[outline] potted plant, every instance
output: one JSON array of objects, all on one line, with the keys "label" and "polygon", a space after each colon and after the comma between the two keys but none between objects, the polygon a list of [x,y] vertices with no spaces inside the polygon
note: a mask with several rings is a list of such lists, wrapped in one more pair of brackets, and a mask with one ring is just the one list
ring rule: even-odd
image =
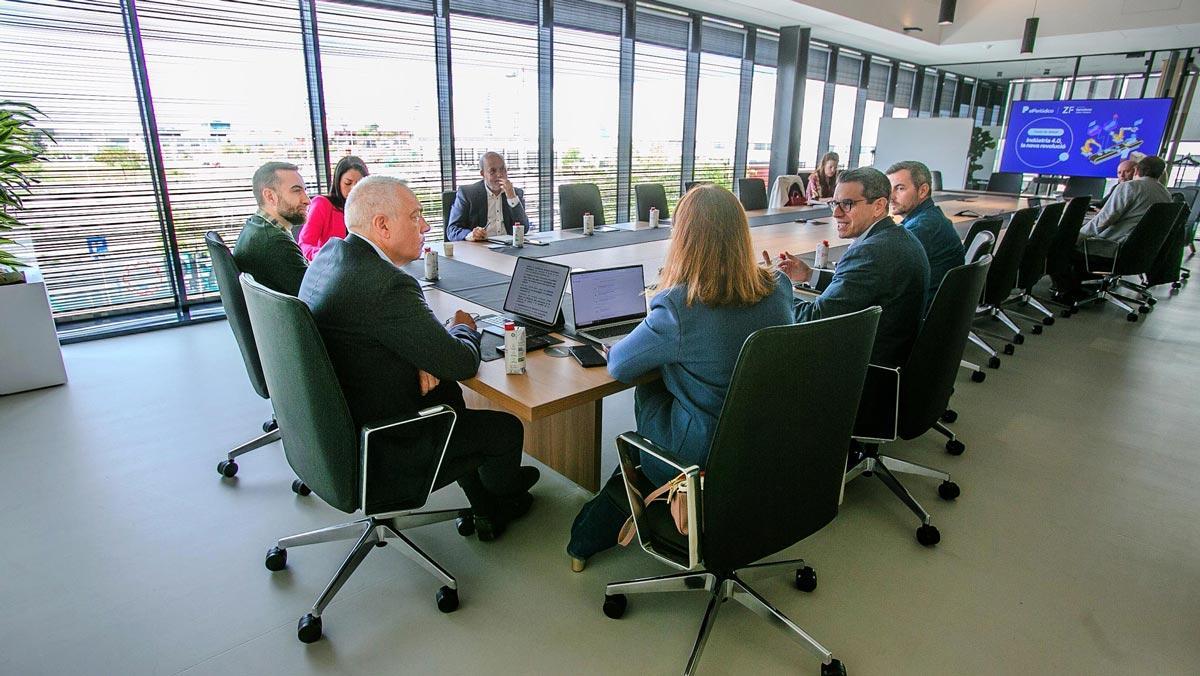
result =
[{"label": "potted plant", "polygon": [[973,127],[972,134],[968,152],[969,164],[966,184],[970,187],[974,171],[984,168],[978,162],[986,151],[993,149],[997,146],[997,141],[988,130],[983,129],[979,127]]},{"label": "potted plant", "polygon": [[26,277],[19,269],[27,266],[22,260],[5,247],[17,246],[16,242],[5,234],[22,225],[15,213],[23,208],[23,197],[36,180],[28,174],[28,169],[36,163],[44,160],[45,146],[41,138],[52,138],[49,134],[33,126],[34,118],[42,113],[32,105],[8,100],[0,101],[0,285],[24,282]]}]

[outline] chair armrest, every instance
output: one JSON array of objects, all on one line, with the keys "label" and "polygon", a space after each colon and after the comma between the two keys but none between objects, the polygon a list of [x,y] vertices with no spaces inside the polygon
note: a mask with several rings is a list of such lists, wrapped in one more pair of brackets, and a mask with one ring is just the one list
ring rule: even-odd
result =
[{"label": "chair armrest", "polygon": [[442,443],[435,470],[431,475],[426,497],[431,491],[442,464],[457,417],[455,411],[447,405],[439,405],[418,411],[415,417],[392,418],[365,424],[360,431],[360,442],[362,457],[362,470],[360,507],[366,512],[370,445],[372,438],[377,438],[381,433],[407,425],[431,421],[449,415],[451,420]]},{"label": "chair armrest", "polygon": [[[900,376],[900,368],[869,364],[863,388],[863,393],[852,434],[852,439],[869,443],[882,443],[894,441],[897,437]],[[892,400],[884,402],[883,406],[872,406],[867,398],[874,394],[890,394]],[[877,427],[874,423],[884,423]]]},{"label": "chair armrest", "polygon": [[695,569],[700,565],[700,515],[703,484],[700,474],[701,468],[697,465],[684,466],[683,462],[668,451],[638,433],[631,431],[620,435],[616,441],[622,476],[640,545],[648,552],[658,555],[647,547],[648,543],[643,534],[643,498],[635,483],[640,460],[636,453],[645,453],[677,470],[684,475],[688,496],[688,570]]},{"label": "chair armrest", "polygon": [[[1115,267],[1115,262],[1120,253],[1121,243],[1097,237],[1090,237],[1083,240],[1083,253],[1085,261],[1085,268],[1087,272],[1095,274],[1109,274],[1113,270],[1093,270],[1091,267],[1091,257],[1094,255],[1098,257],[1111,260]],[[1094,250],[1089,252],[1089,248]]]}]

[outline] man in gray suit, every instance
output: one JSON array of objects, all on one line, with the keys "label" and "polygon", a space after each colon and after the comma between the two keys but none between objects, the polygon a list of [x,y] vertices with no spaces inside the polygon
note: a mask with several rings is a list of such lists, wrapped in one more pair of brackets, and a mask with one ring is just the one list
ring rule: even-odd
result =
[{"label": "man in gray suit", "polygon": [[[360,426],[378,420],[412,415],[424,408],[444,403],[456,409],[457,419],[435,487],[457,480],[475,510],[475,526],[481,540],[491,540],[512,520],[526,512],[532,499],[527,490],[538,480],[538,469],[520,466],[523,440],[522,422],[506,412],[467,409],[457,381],[472,377],[480,366],[480,335],[470,315],[458,310],[448,330],[431,312],[417,281],[399,267],[419,258],[429,225],[422,216],[420,201],[400,180],[391,177],[374,175],[362,179],[349,194],[344,212],[349,236],[328,241],[305,275],[298,297],[309,306],[343,390],[353,420]],[[402,430],[388,436],[396,450],[379,454],[391,464],[372,469],[372,480],[406,485],[417,472],[406,471],[403,463],[419,461],[406,452]]]},{"label": "man in gray suit", "polygon": [[[1146,156],[1137,161],[1132,180],[1120,183],[1113,190],[1103,208],[1081,228],[1077,243],[1081,245],[1085,239],[1097,238],[1119,243],[1123,242],[1153,204],[1171,202],[1171,195],[1161,182],[1165,169],[1165,162],[1157,156]],[[1068,302],[1078,294],[1083,280],[1093,276],[1086,272],[1086,266],[1082,252],[1075,252],[1070,269],[1055,274],[1052,278],[1057,300]]]},{"label": "man in gray suit", "polygon": [[446,239],[451,240],[464,240],[479,241],[496,236],[511,235],[515,226],[529,228],[529,221],[524,208],[524,192],[519,188],[515,188],[509,179],[504,159],[498,153],[489,151],[480,157],[480,173],[482,180],[476,183],[458,188],[446,225]]},{"label": "man in gray suit", "polygon": [[[845,314],[878,305],[882,310],[871,359],[872,363],[885,366],[899,366],[906,361],[922,320],[930,274],[928,258],[920,242],[911,232],[896,224],[888,214],[891,185],[888,178],[878,170],[867,167],[844,171],[839,178],[831,204],[839,238],[855,240],[841,257],[834,271],[815,269],[787,252],[780,254],[780,268],[795,282],[807,283],[821,293],[814,300],[797,300],[795,308],[796,322],[802,322]],[[763,252],[764,259],[770,262],[767,252]]]}]

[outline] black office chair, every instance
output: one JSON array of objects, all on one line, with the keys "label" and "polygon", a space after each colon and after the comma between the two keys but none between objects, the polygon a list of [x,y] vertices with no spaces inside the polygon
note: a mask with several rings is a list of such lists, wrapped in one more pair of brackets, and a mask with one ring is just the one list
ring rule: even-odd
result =
[{"label": "black office chair", "polygon": [[560,221],[562,230],[583,229],[583,215],[590,212],[593,216],[594,225],[598,227],[606,224],[603,202],[597,185],[593,183],[576,183],[572,184],[560,184],[559,189],[560,211]]},{"label": "black office chair", "polygon": [[986,188],[987,192],[1005,193],[1012,194],[1020,194],[1023,180],[1023,174],[1016,172],[994,172],[989,177]]},{"label": "black office chair", "polygon": [[[1005,303],[1009,306],[1029,307],[1041,314],[1040,323],[1035,323],[1032,328],[1032,334],[1042,334],[1042,326],[1051,326],[1055,323],[1054,314],[1033,296],[1033,288],[1045,276],[1047,256],[1067,203],[1059,201],[1049,204],[1043,208],[1036,221],[1022,256],[1018,270],[1017,283],[1018,295]],[[1035,318],[1015,311],[1013,312],[1032,321],[1040,321]]]},{"label": "black office chair", "polygon": [[986,231],[992,233],[992,242],[998,241],[1000,231],[1003,225],[1004,220],[1002,217],[992,216],[977,219],[972,223],[963,239],[964,246],[968,248],[980,232]]},{"label": "black office chair", "polygon": [[747,211],[767,209],[768,203],[765,182],[761,179],[755,178],[743,178],[738,180],[738,195],[743,207]]},{"label": "black office chair", "polygon": [[442,205],[443,227],[447,226],[449,223],[451,210],[457,194],[457,191],[442,191]]},{"label": "black office chair", "polygon": [[[965,263],[973,263],[986,256],[990,256],[993,251],[996,237],[990,229],[980,229],[974,236],[966,241]],[[984,368],[973,362],[961,358],[959,366],[971,372],[970,378],[974,382],[981,383],[985,381],[986,375]],[[999,358],[995,356],[992,368],[997,368],[999,364]],[[996,219],[998,227],[1000,219]]]},{"label": "black office chair", "polygon": [[[1177,193],[1183,195],[1184,201],[1188,206],[1188,212],[1185,218],[1185,244],[1190,250],[1189,258],[1196,253],[1195,243],[1197,232],[1197,225],[1200,220],[1200,187],[1194,186],[1188,186],[1181,188],[1173,188],[1169,189],[1173,194]],[[1190,278],[1191,271],[1185,267],[1181,267],[1180,272],[1181,281],[1185,281]]]},{"label": "black office chair", "polygon": [[798,171],[796,174],[799,178],[801,182],[801,188],[807,196],[807,188],[810,177],[813,172]]},{"label": "black office chair", "polygon": [[1068,199],[1080,196],[1086,196],[1098,200],[1103,198],[1106,182],[1105,178],[1072,176],[1068,178],[1062,195],[1063,199]]},{"label": "black office chair", "polygon": [[658,183],[642,183],[634,185],[638,221],[649,222],[649,212],[652,207],[658,208],[660,220],[670,219],[667,199],[664,186]]},{"label": "black office chair", "polygon": [[1143,284],[1137,284],[1125,279],[1124,283],[1134,290],[1148,306],[1153,307],[1157,300],[1150,290],[1153,287],[1170,283],[1172,295],[1181,288],[1183,279],[1182,273],[1183,252],[1186,244],[1188,208],[1185,194],[1173,193],[1172,197],[1181,207],[1171,231],[1152,264],[1150,270],[1142,276]]},{"label": "black office chair", "polygon": [[[246,309],[245,300],[238,282],[240,271],[230,251],[217,231],[208,231],[205,235],[205,243],[216,279],[221,300],[229,325],[242,356],[247,375],[255,392],[265,400],[270,398]],[[281,436],[274,416],[262,424],[263,434],[236,447],[227,453],[226,459],[218,463],[217,470],[222,477],[231,478],[237,474],[239,468],[235,458],[279,440]],[[293,484],[293,490],[307,494],[307,489],[299,482]]]},{"label": "black office chair", "polygon": [[709,181],[702,181],[695,180],[684,182],[684,193],[691,190],[694,187],[698,185],[710,183]]},{"label": "black office chair", "polygon": [[[290,465],[317,496],[336,509],[350,514],[362,509],[365,518],[283,538],[266,553],[265,566],[273,572],[285,569],[289,547],[354,539],[356,544],[308,613],[298,622],[297,637],[308,644],[321,638],[323,611],[372,549],[392,543],[443,583],[435,596],[439,610],[450,613],[458,607],[456,579],[410,540],[403,531],[419,526],[457,519],[460,535],[472,532],[471,510],[454,509],[419,512],[433,490],[447,482],[438,474],[456,417],[450,406],[437,406],[417,412],[416,417],[377,421],[359,428],[352,419],[328,354],[307,306],[299,299],[271,291],[244,274],[241,283],[268,385],[272,391],[280,426],[286,433],[283,450]],[[371,453],[375,440],[390,436],[389,447],[405,439],[403,453]]]},{"label": "black office chair", "polygon": [[915,536],[922,545],[932,546],[940,542],[940,531],[930,523],[930,516],[894,474],[911,474],[941,479],[937,494],[944,500],[954,500],[961,491],[946,472],[880,454],[877,445],[900,439],[911,440],[933,429],[948,437],[946,450],[953,455],[960,455],[966,448],[941,421],[952,422],[958,417],[948,406],[974,314],[976,303],[981,294],[992,258],[985,256],[976,261],[951,269],[941,283],[906,363],[898,368],[870,367],[853,435],[862,444],[860,460],[846,472],[847,482],[861,475],[875,475],[922,520]]},{"label": "black office chair", "polygon": [[939,170],[931,170],[931,190],[936,191],[943,191],[943,181],[942,172]]},{"label": "black office chair", "polygon": [[[985,232],[990,233],[991,237],[986,251],[977,251],[978,255],[991,254],[995,247],[995,242],[999,240],[999,235],[1004,219],[994,216],[977,219],[970,226],[964,240],[964,245],[970,247],[971,243],[976,241],[980,233]],[[969,340],[988,355],[987,367],[994,369],[1000,368],[1001,363],[999,354],[994,348],[972,330],[969,334]],[[977,373],[984,373],[978,366],[970,362],[964,362],[963,366]],[[972,375],[976,382],[982,382],[983,377]],[[964,261],[970,262],[977,259],[967,256]]]},{"label": "black office chair", "polygon": [[1016,345],[1024,344],[1024,336],[1020,327],[1003,311],[1003,304],[1009,300],[1016,286],[1019,267],[1035,220],[1039,212],[1038,208],[1031,207],[1019,210],[1013,214],[997,246],[993,262],[989,269],[982,297],[977,312],[978,318],[987,318],[1000,321],[1014,334],[1009,338],[981,328],[973,328],[970,333],[972,342],[977,345],[983,344],[990,356],[996,357],[995,351],[979,334],[1007,341],[1003,349],[1004,354],[1014,354]]},{"label": "black office chair", "polygon": [[1080,305],[1103,300],[1126,311],[1126,319],[1131,322],[1136,322],[1140,313],[1144,314],[1150,312],[1150,303],[1114,293],[1116,289],[1123,287],[1137,291],[1139,287],[1121,278],[1149,273],[1160,250],[1165,243],[1185,206],[1174,201],[1155,204],[1144,214],[1124,241],[1118,242],[1095,237],[1083,239],[1083,254],[1086,272],[1101,275],[1099,280],[1084,281],[1084,287],[1094,288],[1092,295],[1080,301]]},{"label": "black office chair", "polygon": [[[1091,201],[1091,197],[1087,195],[1071,198],[1065,208],[1056,231],[1047,250],[1046,265],[1046,273],[1054,276],[1070,270],[1079,233],[1086,219]],[[1057,300],[1039,299],[1044,303],[1049,303],[1062,307],[1059,317],[1068,318],[1079,309],[1077,303],[1065,304]]]},{"label": "black office chair", "polygon": [[[841,663],[746,583],[751,576],[784,567],[795,570],[794,582],[803,592],[816,589],[816,573],[801,560],[754,563],[789,547],[826,526],[837,513],[851,429],[881,309],[874,307],[851,314],[802,324],[762,329],[748,337],[737,360],[701,481],[701,467],[687,465],[636,432],[625,432],[616,441],[640,546],[652,556],[682,573],[607,584],[603,611],[611,618],[621,618],[626,608],[626,594],[668,591],[705,591],[710,601],[684,673],[693,674],[721,603],[731,598],[766,618],[823,661],[822,676],[846,673]],[[642,456],[656,457],[687,476],[690,532],[680,536],[664,502],[643,506],[636,492],[645,490],[637,467]],[[822,383],[821,397],[805,399],[802,387],[779,388],[777,383]]]}]

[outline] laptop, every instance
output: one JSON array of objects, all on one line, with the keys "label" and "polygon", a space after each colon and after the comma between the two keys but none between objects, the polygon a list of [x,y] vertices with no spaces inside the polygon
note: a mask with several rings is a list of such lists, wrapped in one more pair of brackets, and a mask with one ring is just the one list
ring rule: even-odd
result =
[{"label": "laptop", "polygon": [[639,264],[598,270],[578,271],[571,273],[572,295],[572,305],[576,333],[579,337],[602,345],[611,346],[633,331],[647,315],[643,266]]},{"label": "laptop", "polygon": [[517,325],[526,327],[526,337],[545,335],[558,326],[561,320],[560,314],[562,297],[570,270],[568,266],[527,257],[518,257],[503,306],[503,314],[481,317],[479,322],[483,331],[502,336],[505,322],[512,321]]}]

